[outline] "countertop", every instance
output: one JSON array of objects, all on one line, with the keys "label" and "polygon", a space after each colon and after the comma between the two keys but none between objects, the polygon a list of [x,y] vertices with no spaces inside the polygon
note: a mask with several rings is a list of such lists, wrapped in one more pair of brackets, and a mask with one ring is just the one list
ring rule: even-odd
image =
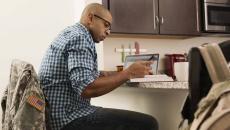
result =
[{"label": "countertop", "polygon": [[153,88],[168,89],[188,89],[188,82],[181,82],[175,81],[172,81],[168,82],[149,82],[133,83],[128,83],[128,82],[122,85],[122,86],[127,87],[131,87],[146,88]]}]

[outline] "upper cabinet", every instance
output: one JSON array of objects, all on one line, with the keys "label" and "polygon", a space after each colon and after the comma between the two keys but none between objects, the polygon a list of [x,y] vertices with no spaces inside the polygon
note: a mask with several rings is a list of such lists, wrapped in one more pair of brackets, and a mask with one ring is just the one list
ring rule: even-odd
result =
[{"label": "upper cabinet", "polygon": [[111,32],[118,33],[133,33],[137,34],[140,33],[145,34],[143,33],[150,34],[157,34],[158,32],[158,28],[156,20],[156,16],[158,15],[158,10],[157,1],[153,0],[104,0],[103,4],[107,3],[109,9],[112,14],[113,18],[112,28]]},{"label": "upper cabinet", "polygon": [[110,32],[115,33],[141,34],[151,34],[174,35],[200,35],[199,18],[199,14],[197,10],[198,8],[198,0],[102,0],[103,5],[107,7],[112,14],[113,18],[112,28]]}]

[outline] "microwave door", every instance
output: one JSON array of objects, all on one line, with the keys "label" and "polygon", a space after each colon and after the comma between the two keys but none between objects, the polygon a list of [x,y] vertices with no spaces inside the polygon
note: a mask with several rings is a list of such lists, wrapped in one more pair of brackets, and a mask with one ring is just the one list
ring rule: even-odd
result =
[{"label": "microwave door", "polygon": [[218,4],[209,3],[205,3],[205,31],[212,32],[230,32],[230,5]]}]

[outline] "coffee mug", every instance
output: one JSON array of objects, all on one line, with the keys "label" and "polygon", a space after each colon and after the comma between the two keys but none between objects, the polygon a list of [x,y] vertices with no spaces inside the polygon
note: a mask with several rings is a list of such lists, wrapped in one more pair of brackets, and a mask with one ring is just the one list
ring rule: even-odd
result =
[{"label": "coffee mug", "polygon": [[189,66],[188,62],[175,62],[174,65],[174,73],[176,77],[176,80],[179,81],[188,81],[188,66]]}]

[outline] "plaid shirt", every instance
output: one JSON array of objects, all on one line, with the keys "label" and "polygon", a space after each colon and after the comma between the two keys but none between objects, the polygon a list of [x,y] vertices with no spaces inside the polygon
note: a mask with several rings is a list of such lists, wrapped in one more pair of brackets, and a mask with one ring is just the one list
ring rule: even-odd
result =
[{"label": "plaid shirt", "polygon": [[97,68],[97,56],[94,42],[88,30],[82,25],[82,24],[78,23],[74,25],[67,28],[59,34],[59,35],[52,43],[49,47],[44,58],[43,59],[40,67],[39,76],[44,93],[47,98],[50,105],[51,119],[51,126],[53,130],[58,130],[75,119],[89,114],[94,112],[98,108],[90,105],[90,99],[85,99],[80,96],[82,92],[87,85],[91,83],[99,76],[99,72]]}]

